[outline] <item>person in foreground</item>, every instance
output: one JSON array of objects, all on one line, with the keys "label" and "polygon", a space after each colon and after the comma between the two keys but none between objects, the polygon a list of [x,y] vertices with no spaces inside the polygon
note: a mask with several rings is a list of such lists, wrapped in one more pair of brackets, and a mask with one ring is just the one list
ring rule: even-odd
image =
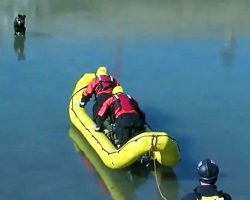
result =
[{"label": "person in foreground", "polygon": [[118,81],[110,75],[109,74],[107,68],[104,66],[100,66],[97,70],[95,75],[97,76],[87,85],[87,89],[83,91],[82,96],[80,103],[80,107],[84,107],[92,96],[94,94],[96,100],[93,106],[93,120],[95,121],[99,110],[105,100],[112,96],[112,91],[114,87],[120,85]]},{"label": "person in foreground", "polygon": [[104,127],[103,123],[109,113],[115,124],[115,128],[114,132],[115,138],[114,143],[118,148],[126,143],[130,139],[140,133],[146,131],[144,126],[145,122],[145,113],[140,109],[138,104],[136,100],[129,95],[124,93],[124,89],[120,86],[116,86],[112,92],[113,96],[107,99],[103,104],[100,109],[98,113],[98,118],[97,116],[95,131],[102,131]]},{"label": "person in foreground", "polygon": [[209,159],[205,159],[205,160],[199,162],[197,169],[198,171],[200,185],[197,186],[193,191],[193,192],[186,194],[183,198],[182,196],[181,200],[226,200],[232,200],[231,196],[227,193],[225,193],[221,190],[222,191],[217,190],[217,188],[216,183],[219,172],[219,168],[215,162],[213,160]]}]

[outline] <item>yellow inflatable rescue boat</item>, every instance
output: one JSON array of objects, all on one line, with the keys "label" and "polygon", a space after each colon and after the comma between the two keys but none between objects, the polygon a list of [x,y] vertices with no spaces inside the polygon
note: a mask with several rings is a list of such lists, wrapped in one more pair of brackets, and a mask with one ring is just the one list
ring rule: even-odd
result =
[{"label": "yellow inflatable rescue boat", "polygon": [[89,82],[95,77],[95,73],[86,73],[78,80],[73,91],[69,104],[69,113],[70,119],[72,123],[81,133],[96,152],[107,167],[115,169],[122,168],[126,167],[139,160],[143,155],[148,154],[150,155],[151,159],[155,159],[158,163],[164,166],[171,167],[175,166],[180,160],[180,153],[178,145],[175,139],[170,136],[165,132],[157,132],[153,131],[148,128],[147,131],[142,133],[131,139],[125,144],[118,149],[114,145],[110,140],[105,134],[104,132],[97,132],[94,130],[95,124],[85,108],[80,107],[79,104],[80,98],[81,100],[83,90],[85,90]]}]

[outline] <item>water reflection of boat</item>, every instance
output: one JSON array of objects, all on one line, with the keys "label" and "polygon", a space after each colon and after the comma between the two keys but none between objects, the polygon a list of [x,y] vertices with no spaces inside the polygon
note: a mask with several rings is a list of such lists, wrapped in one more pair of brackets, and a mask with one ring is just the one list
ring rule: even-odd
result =
[{"label": "water reflection of boat", "polygon": [[88,114],[85,110],[85,108],[81,108],[77,103],[81,98],[83,91],[91,80],[95,77],[95,73],[86,73],[80,78],[76,84],[72,95],[70,99],[69,106],[69,113],[70,119],[73,124],[81,133],[103,161],[105,165],[111,168],[121,168],[126,167],[134,163],[139,159],[146,153],[150,152],[151,158],[156,160],[160,164],[168,167],[172,167],[178,163],[180,159],[180,154],[178,145],[174,138],[173,138],[165,132],[159,132],[153,131],[149,129],[145,132],[142,133],[131,139],[124,145],[118,149],[117,149],[106,135],[102,132],[95,132],[94,129],[95,124]]},{"label": "water reflection of boat", "polygon": [[[168,200],[175,200],[179,199],[178,196],[179,186],[177,177],[172,168],[166,168],[160,165],[159,164],[153,173],[155,173],[155,177],[157,178],[157,182],[156,183],[158,182],[162,195]],[[160,192],[158,192],[158,198],[156,199],[162,200],[163,198],[160,194]]]},{"label": "water reflection of boat", "polygon": [[[82,155],[85,164],[87,168],[95,169],[93,170],[98,173],[100,180],[114,200],[131,200],[136,199],[136,191],[139,187],[145,183],[149,176],[152,176],[154,173],[153,168],[146,168],[139,165],[133,165],[126,168],[115,170],[109,168],[105,166],[93,149],[88,143],[78,130],[73,127],[69,128],[69,137],[71,138],[76,150]],[[176,176],[171,168],[162,167],[161,165],[157,165],[156,176],[162,190],[162,192],[167,199],[176,200],[178,192],[178,185]],[[158,199],[161,199],[160,194]]]},{"label": "water reflection of boat", "polygon": [[[109,192],[113,199],[118,200],[133,200],[134,198],[134,191],[136,187],[136,181],[134,181],[133,173],[127,169],[115,170],[106,167],[99,158],[95,152],[85,139],[77,130],[72,127],[69,130],[69,136],[72,140],[74,144],[74,145],[79,152],[82,153],[82,154],[86,164],[86,160],[88,164],[87,168],[88,167],[93,167],[96,172],[98,173],[100,178]],[[146,176],[145,178],[141,178],[140,182],[144,182],[146,180]],[[139,184],[138,180],[137,182],[137,186]]]}]

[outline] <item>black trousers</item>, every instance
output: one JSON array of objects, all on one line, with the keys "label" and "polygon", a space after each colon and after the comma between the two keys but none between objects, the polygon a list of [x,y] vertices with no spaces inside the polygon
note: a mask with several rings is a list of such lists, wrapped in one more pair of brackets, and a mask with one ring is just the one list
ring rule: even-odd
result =
[{"label": "black trousers", "polygon": [[103,104],[108,98],[112,96],[112,94],[110,93],[105,93],[101,94],[97,97],[95,102],[93,106],[93,120],[96,122],[97,115],[100,109]]},{"label": "black trousers", "polygon": [[120,145],[123,145],[129,140],[139,134],[145,131],[144,124],[143,120],[137,114],[133,113],[128,113],[130,114],[123,114],[116,119],[115,122],[115,127],[116,125],[115,132],[115,136],[118,141],[119,146]]}]

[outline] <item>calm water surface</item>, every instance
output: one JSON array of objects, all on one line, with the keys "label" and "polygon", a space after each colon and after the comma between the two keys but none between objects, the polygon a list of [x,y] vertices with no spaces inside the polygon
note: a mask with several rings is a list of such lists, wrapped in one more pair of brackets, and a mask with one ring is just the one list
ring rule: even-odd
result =
[{"label": "calm water surface", "polygon": [[[244,200],[249,198],[250,192],[248,188],[250,161],[248,154],[250,139],[249,133],[250,125],[250,103],[249,87],[250,83],[249,46],[250,40],[249,3],[245,1],[159,1],[150,2],[139,0],[128,2],[121,1],[47,0],[0,0],[0,60],[1,124],[0,131],[2,135],[0,149],[1,161],[0,200],[42,200],[123,199],[148,200],[161,199],[153,172],[137,169],[114,171],[105,168],[92,150],[70,125],[67,109],[70,96],[75,83],[83,73],[94,71],[98,65],[107,65],[114,76],[118,78],[128,93],[135,97],[147,114],[147,121],[156,130],[166,131],[176,139],[181,149],[182,161],[170,171],[163,169],[156,170],[163,195],[169,200],[180,199],[183,194],[192,190],[197,183],[196,166],[199,160],[209,156],[218,162],[221,171],[217,186],[232,195],[233,199]],[[13,40],[13,19],[19,13],[26,14],[27,34],[25,40]]]}]

